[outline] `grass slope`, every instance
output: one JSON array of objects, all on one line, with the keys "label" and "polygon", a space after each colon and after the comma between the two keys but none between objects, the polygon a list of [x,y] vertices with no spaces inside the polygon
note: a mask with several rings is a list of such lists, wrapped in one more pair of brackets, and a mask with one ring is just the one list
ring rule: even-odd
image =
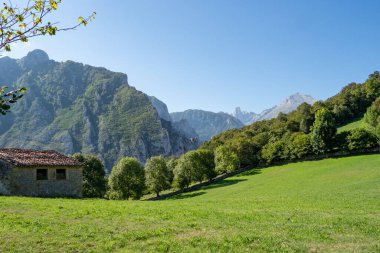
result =
[{"label": "grass slope", "polygon": [[380,252],[380,154],[318,161],[297,163],[268,168],[261,171],[256,170],[228,179],[199,191],[182,195],[174,199],[157,202],[53,199],[10,197],[0,197],[0,252],[132,252],[136,251],[145,252],[293,252]]},{"label": "grass slope", "polygon": [[364,117],[360,118],[354,121],[342,126],[338,128],[338,132],[353,130],[353,129],[365,127],[364,118],[362,118]]}]

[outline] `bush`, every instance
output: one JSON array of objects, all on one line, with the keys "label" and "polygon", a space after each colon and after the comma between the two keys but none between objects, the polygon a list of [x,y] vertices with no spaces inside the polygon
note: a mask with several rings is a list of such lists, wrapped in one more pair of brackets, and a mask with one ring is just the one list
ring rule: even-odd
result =
[{"label": "bush", "polygon": [[364,129],[360,128],[359,129],[355,129],[351,131],[347,138],[348,142],[348,149],[350,150],[354,150],[367,149],[372,148],[378,146],[378,138],[372,133]]},{"label": "bush", "polygon": [[269,164],[270,163],[274,161],[279,161],[283,159],[285,152],[285,142],[282,140],[275,140],[277,141],[272,141],[270,142],[262,148],[261,153],[262,158]]},{"label": "bush", "polygon": [[348,150],[348,141],[347,139],[350,134],[350,131],[343,131],[341,132],[336,134],[333,139],[332,141],[333,145],[332,143],[333,150],[342,151]]},{"label": "bush", "polygon": [[312,150],[312,147],[310,141],[310,135],[309,135],[302,133],[298,133],[294,135],[293,135],[291,143],[289,148],[290,158],[295,159],[299,159],[311,154]]}]

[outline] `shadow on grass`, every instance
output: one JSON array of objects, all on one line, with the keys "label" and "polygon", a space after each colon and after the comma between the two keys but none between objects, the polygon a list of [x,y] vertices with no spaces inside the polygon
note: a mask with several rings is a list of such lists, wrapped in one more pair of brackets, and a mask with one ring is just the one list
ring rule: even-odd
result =
[{"label": "shadow on grass", "polygon": [[254,175],[261,174],[261,170],[263,169],[260,168],[256,168],[249,170],[236,175],[235,177],[248,176]]},{"label": "shadow on grass", "polygon": [[245,181],[248,179],[224,179],[224,180],[211,184],[207,186],[203,186],[202,189],[203,190],[205,190],[217,188],[224,187],[236,184],[243,181]]},{"label": "shadow on grass", "polygon": [[176,195],[172,197],[168,198],[169,199],[175,200],[180,199],[185,199],[194,197],[203,195],[207,192],[203,192],[204,191],[200,192],[191,193],[187,194],[185,193],[178,195]]}]

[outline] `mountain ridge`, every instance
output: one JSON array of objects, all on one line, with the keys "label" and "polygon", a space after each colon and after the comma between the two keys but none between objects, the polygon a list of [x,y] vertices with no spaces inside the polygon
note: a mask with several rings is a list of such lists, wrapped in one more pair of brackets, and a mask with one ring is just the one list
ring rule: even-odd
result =
[{"label": "mountain ridge", "polygon": [[7,84],[12,88],[22,86],[28,86],[28,93],[12,108],[12,112],[4,116],[0,122],[0,147],[32,148],[37,149],[53,149],[66,154],[78,152],[95,154],[102,159],[108,172],[119,158],[125,156],[134,156],[142,163],[152,155],[179,155],[198,146],[197,140],[188,138],[176,129],[171,122],[161,118],[146,94],[129,85],[127,74],[113,72],[101,67],[95,67],[71,61],[61,62],[50,60],[46,53],[41,50],[34,50],[22,59],[0,58],[0,83]]},{"label": "mountain ridge", "polygon": [[243,126],[243,124],[239,120],[232,116],[226,113],[222,112],[217,113],[198,109],[189,109],[182,112],[176,112],[170,113],[171,118],[173,122],[177,122],[182,120],[186,120],[189,124],[195,131],[198,135],[201,142],[209,140],[212,137],[220,133],[233,128],[239,128]]},{"label": "mountain ridge", "polygon": [[252,112],[242,111],[240,107],[236,107],[235,111],[231,115],[237,118],[245,125],[249,125],[257,121],[271,119],[277,117],[280,112],[285,114],[289,113],[293,111],[301,104],[305,102],[311,105],[317,101],[316,99],[309,95],[302,94],[298,92],[289,96],[284,100],[278,104],[270,108],[264,110],[260,113],[256,113]]}]

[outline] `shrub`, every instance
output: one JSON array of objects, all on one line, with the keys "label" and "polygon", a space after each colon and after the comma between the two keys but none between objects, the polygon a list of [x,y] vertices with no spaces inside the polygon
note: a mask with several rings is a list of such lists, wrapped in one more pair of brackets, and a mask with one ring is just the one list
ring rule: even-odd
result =
[{"label": "shrub", "polygon": [[308,135],[303,133],[300,133],[293,135],[292,140],[290,144],[289,150],[290,152],[290,157],[294,159],[299,159],[308,155],[312,152],[312,147],[310,141],[310,135]]},{"label": "shrub", "polygon": [[348,142],[348,149],[351,150],[355,150],[372,148],[378,146],[378,138],[372,133],[364,129],[360,128],[351,131],[347,138]]},{"label": "shrub", "polygon": [[262,158],[269,164],[270,163],[274,161],[278,161],[283,159],[285,148],[285,142],[282,140],[275,140],[277,141],[272,141],[270,142],[262,148],[261,153]]}]

